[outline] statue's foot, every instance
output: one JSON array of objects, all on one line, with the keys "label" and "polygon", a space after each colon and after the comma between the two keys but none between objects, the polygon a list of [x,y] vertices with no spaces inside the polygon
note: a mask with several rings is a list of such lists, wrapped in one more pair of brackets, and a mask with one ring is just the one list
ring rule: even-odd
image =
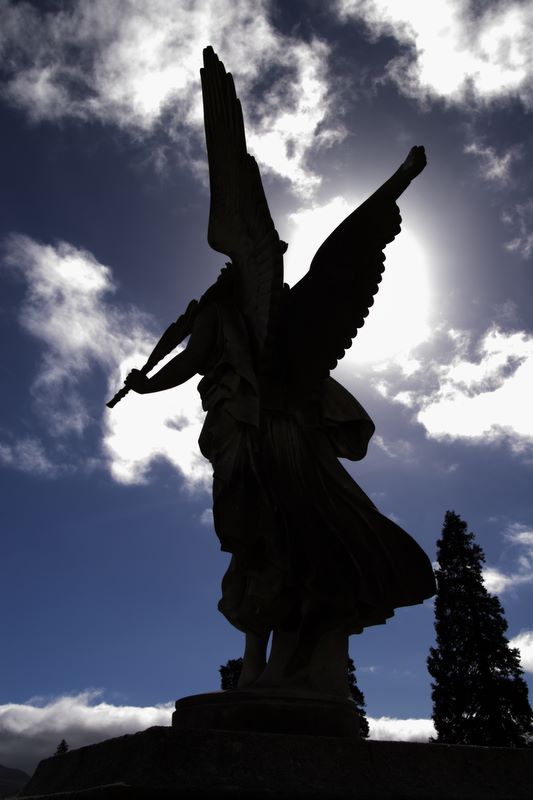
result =
[{"label": "statue's foot", "polygon": [[256,684],[257,680],[259,679],[265,668],[266,664],[265,662],[255,664],[250,662],[246,663],[243,659],[243,665],[237,686],[238,689],[248,688]]}]

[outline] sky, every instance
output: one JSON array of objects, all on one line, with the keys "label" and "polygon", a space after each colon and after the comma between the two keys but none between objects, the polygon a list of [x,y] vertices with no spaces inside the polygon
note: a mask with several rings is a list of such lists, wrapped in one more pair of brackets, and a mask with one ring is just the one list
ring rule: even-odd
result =
[{"label": "sky", "polygon": [[[466,520],[486,555],[485,585],[499,596],[530,687],[533,671],[533,412],[533,199],[533,5],[517,1],[417,0],[115,0],[27,2],[0,1],[0,234],[1,330],[0,459],[2,490],[0,764],[30,770],[65,737],[72,747],[169,722],[177,698],[219,689],[219,665],[242,654],[243,638],[216,609],[228,555],[221,552],[212,526],[209,465],[196,449],[203,418],[195,381],[148,397],[131,394],[111,411],[104,406],[132,367],[140,367],[165,328],[214,281],[225,259],[207,247],[208,189],[199,74],[204,46],[211,44],[234,77],[243,106],[249,149],[257,157],[275,226],[289,246],[285,259],[286,280],[291,285],[306,272],[315,250],[336,224],[396,170],[413,144],[425,144],[429,166],[400,199],[403,232],[387,249],[386,274],[370,316],[334,376],[358,398],[377,425],[366,459],[345,466],[380,509],[413,535],[433,561],[446,510],[453,509]],[[350,640],[373,737],[425,741],[432,734],[430,681],[425,662],[434,637],[431,599]]]}]

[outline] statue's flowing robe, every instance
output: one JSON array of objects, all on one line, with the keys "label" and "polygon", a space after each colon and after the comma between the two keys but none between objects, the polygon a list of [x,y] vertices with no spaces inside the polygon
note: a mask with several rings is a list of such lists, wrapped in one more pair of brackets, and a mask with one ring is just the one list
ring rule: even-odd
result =
[{"label": "statue's flowing robe", "polygon": [[430,561],[412,537],[380,512],[340,463],[339,457],[355,460],[363,458],[375,427],[367,414],[351,394],[330,377],[311,391],[265,391],[255,374],[246,323],[234,305],[216,302],[217,346],[198,388],[207,414],[199,442],[201,451],[213,463],[213,522],[223,550],[233,555],[223,581],[219,609],[237,629],[263,634],[276,628],[297,629],[306,619],[322,630],[344,629],[347,633],[360,633],[366,626],[385,623],[396,607],[417,604],[434,594],[435,584]]}]

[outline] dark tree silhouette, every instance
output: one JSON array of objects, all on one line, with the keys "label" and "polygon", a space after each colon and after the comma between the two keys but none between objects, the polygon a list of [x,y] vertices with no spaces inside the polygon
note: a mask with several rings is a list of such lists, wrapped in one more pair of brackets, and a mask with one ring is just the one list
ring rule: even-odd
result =
[{"label": "dark tree silhouette", "polygon": [[360,719],[360,736],[363,738],[368,738],[369,734],[369,725],[366,716],[366,707],[364,695],[358,686],[355,673],[355,665],[352,658],[348,657],[348,677],[349,689],[356,706],[356,709]]},{"label": "dark tree silhouette", "polygon": [[55,752],[55,755],[60,755],[64,754],[69,751],[69,746],[65,739],[62,739],[58,745]]},{"label": "dark tree silhouette", "polygon": [[242,657],[235,659],[229,659],[226,664],[220,666],[219,670],[221,677],[221,689],[224,691],[238,688],[237,687],[242,669],[243,659]]},{"label": "dark tree silhouette", "polygon": [[[350,693],[355,703],[357,712],[360,718],[360,734],[362,738],[368,738],[369,734],[369,727],[365,710],[365,701],[363,693],[358,687],[355,672],[355,666],[352,658],[348,658],[348,681]],[[236,689],[242,669],[243,659],[238,657],[237,659],[229,659],[225,665],[221,665],[219,670],[221,677],[221,690]]]},{"label": "dark tree silhouette", "polygon": [[474,533],[468,532],[467,525],[455,512],[447,511],[441,538],[438,542],[438,567],[436,574],[438,589],[435,602],[436,647],[430,649],[427,668],[434,679],[432,684],[433,718],[439,743],[518,747],[527,745],[533,732],[533,714],[528,701],[528,692],[519,659],[519,651],[510,647],[505,634],[507,627],[503,609],[497,597],[488,592],[482,579],[482,568],[485,558],[482,548],[474,542]]}]

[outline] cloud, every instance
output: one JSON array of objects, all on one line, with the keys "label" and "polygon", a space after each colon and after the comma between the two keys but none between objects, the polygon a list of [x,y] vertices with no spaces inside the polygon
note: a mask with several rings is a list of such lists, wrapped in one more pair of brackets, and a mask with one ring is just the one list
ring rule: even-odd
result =
[{"label": "cloud", "polygon": [[397,719],[384,716],[377,718],[368,717],[370,733],[370,738],[376,740],[426,742],[432,737],[436,735],[434,725],[431,719],[419,719],[415,718],[403,719]]},{"label": "cloud", "polygon": [[473,358],[469,355],[472,345],[469,335],[454,333],[454,354],[450,363],[441,365],[433,364],[432,375],[437,382],[424,397],[415,391],[395,396],[396,401],[420,406],[415,417],[424,427],[429,436],[436,439],[460,439],[481,443],[508,441],[515,452],[529,451],[533,443],[533,418],[530,412],[528,399],[533,378],[533,337],[524,332],[510,333],[493,326],[481,338]]},{"label": "cloud", "polygon": [[12,444],[0,443],[0,464],[4,466],[12,467],[26,473],[46,477],[55,477],[59,471],[58,465],[53,463],[49,458],[46,453],[42,443],[38,439],[31,437],[24,437]]},{"label": "cloud", "polygon": [[395,0],[336,0],[337,13],[344,20],[363,20],[373,37],[392,36],[403,46],[403,53],[387,64],[387,73],[402,92],[423,102],[440,98],[450,104],[489,103],[505,97],[518,97],[528,109],[533,108],[533,48],[531,44],[531,29],[533,22],[533,7],[518,0],[502,3],[486,4],[484,8],[464,0],[434,0],[430,3],[422,3],[417,0],[404,0],[400,3]]},{"label": "cloud", "polygon": [[518,648],[520,652],[521,665],[525,671],[533,673],[533,631],[529,630],[523,630],[509,641],[509,645],[514,648]]},{"label": "cloud", "polygon": [[410,461],[413,459],[414,451],[414,447],[411,442],[402,439],[398,439],[394,441],[385,440],[381,435],[374,435],[372,442],[376,445],[390,458],[399,458],[403,461]]},{"label": "cloud", "polygon": [[533,530],[519,523],[512,523],[507,530],[506,538],[513,544],[526,546],[533,551]]},{"label": "cloud", "polygon": [[492,593],[499,594],[524,584],[533,583],[533,530],[529,527],[517,522],[509,524],[503,533],[504,539],[510,547],[513,554],[512,565],[507,571],[490,566],[483,569],[483,577],[487,590]]},{"label": "cloud", "polygon": [[[305,41],[280,34],[270,22],[268,0],[130,0],[111,5],[107,0],[77,0],[54,9],[40,10],[28,3],[4,2],[0,8],[0,51],[4,56],[7,74],[3,97],[26,112],[35,122],[68,118],[103,121],[141,137],[164,133],[154,149],[157,161],[164,162],[170,147],[202,173],[204,157],[197,154],[199,144],[203,149],[203,118],[199,76],[202,49],[211,43],[234,75],[244,108],[249,143],[263,167],[288,179],[296,190],[308,193],[320,180],[306,168],[306,157],[312,148],[327,146],[345,136],[337,120],[333,127],[325,123],[334,104],[334,93],[327,77],[328,47],[317,39]],[[267,76],[269,89],[258,100],[254,92]]]},{"label": "cloud", "polygon": [[[63,242],[52,245],[41,244],[25,236],[12,236],[7,243],[5,260],[9,268],[26,282],[27,288],[19,316],[21,326],[43,345],[42,357],[32,388],[35,409],[45,423],[51,446],[70,435],[80,439],[89,428],[96,426],[101,431],[104,460],[116,480],[127,484],[145,481],[151,465],[156,459],[165,459],[181,472],[190,488],[205,487],[211,473],[209,465],[198,453],[197,442],[203,417],[199,398],[191,382],[175,390],[145,397],[131,393],[115,410],[105,410],[103,418],[92,413],[85,399],[91,372],[98,367],[108,379],[108,392],[111,397],[129,370],[143,364],[157,340],[151,329],[154,323],[136,308],[125,309],[109,301],[115,289],[110,269],[96,260],[92,254]],[[0,460],[6,465],[41,474],[55,475],[68,464],[58,464],[36,439],[27,438],[11,444],[3,443],[0,450]]]},{"label": "cloud", "polygon": [[23,328],[45,345],[41,364],[33,388],[36,403],[48,421],[50,431],[55,434],[71,432],[82,434],[90,421],[87,409],[78,389],[81,378],[86,375],[95,362],[110,370],[125,354],[125,329],[129,328],[132,344],[126,348],[139,349],[146,335],[145,319],[139,312],[121,313],[106,305],[106,296],[115,290],[110,269],[100,263],[88,252],[63,242],[53,245],[44,245],[25,236],[13,235],[6,242],[5,262],[17,276],[22,277],[27,285],[27,291],[19,314],[19,321]]},{"label": "cloud", "polygon": [[[41,702],[34,699],[22,704],[10,704],[0,705],[0,763],[32,772],[40,760],[54,754],[57,745],[63,737],[72,749],[98,742],[110,738],[140,731],[155,725],[170,725],[174,701],[160,705],[143,707],[116,705],[100,701],[101,691],[88,690],[75,695],[67,695]],[[369,718],[370,738],[380,740],[407,741],[426,741],[435,734],[432,721],[428,719],[397,719],[389,717]]]},{"label": "cloud", "polygon": [[100,691],[88,690],[75,695],[58,697],[42,704],[34,700],[24,704],[0,704],[0,764],[32,772],[40,760],[53,755],[60,740],[64,738],[72,749],[114,737],[139,731],[155,725],[170,725],[173,703],[145,707],[117,706],[97,700],[102,695]]},{"label": "cloud", "polygon": [[523,203],[515,205],[514,209],[504,212],[503,217],[503,221],[513,229],[513,238],[506,242],[505,247],[512,252],[516,252],[525,259],[529,259],[533,252],[533,198]]},{"label": "cloud", "polygon": [[200,523],[205,526],[212,528],[214,523],[213,520],[213,512],[212,508],[207,508],[200,514]]},{"label": "cloud", "polygon": [[[106,412],[103,445],[110,459],[111,473],[116,480],[123,483],[137,483],[146,481],[152,462],[162,459],[173,465],[185,478],[187,487],[192,490],[197,489],[208,490],[211,480],[211,467],[198,451],[198,441],[204,417],[194,380],[175,389],[145,396],[132,393],[114,410]],[[144,361],[145,357],[132,356],[120,363],[120,370],[124,374]]]},{"label": "cloud", "polygon": [[521,151],[515,147],[510,148],[506,151],[499,154],[494,147],[484,144],[480,141],[474,141],[464,147],[464,152],[478,157],[480,161],[480,169],[482,177],[489,181],[504,184],[508,183],[511,177],[511,167],[513,163],[521,158]]},{"label": "cloud", "polygon": [[507,574],[495,567],[488,567],[483,570],[483,577],[485,585],[488,591],[493,594],[501,594],[508,590],[523,584],[533,582],[533,574],[529,573],[513,573]]}]

